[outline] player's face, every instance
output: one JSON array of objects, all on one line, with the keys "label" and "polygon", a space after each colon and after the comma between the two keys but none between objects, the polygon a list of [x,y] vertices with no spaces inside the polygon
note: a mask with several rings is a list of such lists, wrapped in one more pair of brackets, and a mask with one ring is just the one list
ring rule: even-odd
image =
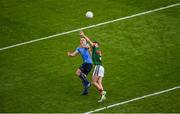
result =
[{"label": "player's face", "polygon": [[81,45],[86,44],[86,40],[83,38],[81,38],[80,43]]},{"label": "player's face", "polygon": [[94,43],[93,42],[94,46],[99,47],[98,43]]}]

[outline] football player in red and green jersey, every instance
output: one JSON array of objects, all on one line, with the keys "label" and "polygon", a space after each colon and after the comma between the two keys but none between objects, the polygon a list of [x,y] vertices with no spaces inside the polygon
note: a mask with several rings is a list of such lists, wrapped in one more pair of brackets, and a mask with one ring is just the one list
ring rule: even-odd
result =
[{"label": "football player in red and green jersey", "polygon": [[83,38],[84,37],[91,46],[92,48],[92,59],[95,66],[92,78],[92,83],[98,90],[100,94],[101,98],[98,102],[101,102],[105,100],[106,99],[105,94],[106,96],[106,90],[105,92],[102,84],[102,80],[104,76],[104,67],[102,66],[102,62],[101,58],[102,54],[100,49],[99,47],[99,43],[97,41],[93,42],[85,35],[83,31],[81,31],[80,34]]}]

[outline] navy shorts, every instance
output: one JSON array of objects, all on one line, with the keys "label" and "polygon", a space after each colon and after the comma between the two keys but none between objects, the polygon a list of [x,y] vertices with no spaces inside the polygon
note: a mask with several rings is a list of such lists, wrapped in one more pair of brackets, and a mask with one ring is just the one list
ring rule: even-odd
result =
[{"label": "navy shorts", "polygon": [[83,74],[84,73],[85,75],[89,75],[88,74],[91,70],[93,65],[90,63],[83,63],[79,68]]}]

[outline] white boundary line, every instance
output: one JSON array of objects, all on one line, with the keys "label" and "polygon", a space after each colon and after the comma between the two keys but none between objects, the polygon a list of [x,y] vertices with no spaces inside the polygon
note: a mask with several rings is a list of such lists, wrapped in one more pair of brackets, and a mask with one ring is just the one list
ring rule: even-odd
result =
[{"label": "white boundary line", "polygon": [[135,98],[122,102],[113,104],[108,106],[93,110],[85,113],[85,114],[89,114],[92,113],[97,112],[111,108],[125,104],[135,101],[143,99],[149,97],[158,95],[164,93],[172,91],[178,89],[180,89],[180,86],[178,86],[168,89],[157,92],[150,94]]},{"label": "white boundary line", "polygon": [[143,12],[127,16],[123,17],[108,21],[97,24],[95,24],[93,25],[80,28],[69,31],[63,32],[56,34],[45,37],[40,38],[33,40],[28,41],[16,44],[5,47],[0,48],[0,51],[5,50],[16,47],[28,44],[35,42],[44,40],[52,38],[59,36],[64,35],[75,32],[82,30],[83,30],[96,27],[104,25],[115,22],[131,18],[147,14],[154,12],[155,12],[166,9],[178,6],[180,5],[180,3],[176,3],[178,4],[174,4],[159,8]]}]

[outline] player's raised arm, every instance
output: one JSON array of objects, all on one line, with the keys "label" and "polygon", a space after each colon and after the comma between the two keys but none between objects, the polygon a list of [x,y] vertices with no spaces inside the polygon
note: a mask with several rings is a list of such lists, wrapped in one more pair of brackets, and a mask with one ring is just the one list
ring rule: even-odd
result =
[{"label": "player's raised arm", "polygon": [[80,35],[85,38],[87,42],[89,42],[92,47],[94,45],[92,41],[85,35],[83,31],[80,31]]}]

